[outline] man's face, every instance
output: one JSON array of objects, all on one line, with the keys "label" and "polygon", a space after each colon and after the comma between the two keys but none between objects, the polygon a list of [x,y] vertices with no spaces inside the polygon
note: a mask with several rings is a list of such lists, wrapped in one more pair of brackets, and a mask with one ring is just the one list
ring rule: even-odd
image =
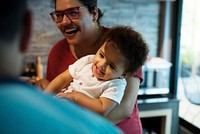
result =
[{"label": "man's face", "polygon": [[[57,0],[56,5],[56,11],[67,11],[64,13],[67,13],[68,15],[65,14],[63,17],[62,21],[57,23],[57,26],[60,30],[66,39],[67,39],[68,43],[73,45],[75,44],[79,44],[79,43],[91,38],[91,34],[93,25],[94,25],[93,18],[93,14],[90,13],[87,8],[83,5],[77,0]],[[74,20],[72,16],[71,20],[69,16],[75,15],[78,14],[78,18],[76,17],[75,16]],[[78,10],[76,10],[77,8],[78,6]]]}]

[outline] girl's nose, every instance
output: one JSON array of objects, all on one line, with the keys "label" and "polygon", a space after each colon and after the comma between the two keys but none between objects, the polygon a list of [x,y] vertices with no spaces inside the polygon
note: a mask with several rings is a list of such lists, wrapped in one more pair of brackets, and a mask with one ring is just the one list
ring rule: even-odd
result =
[{"label": "girl's nose", "polygon": [[107,65],[106,62],[101,62],[100,66],[101,70],[105,71],[103,70],[105,70]]},{"label": "girl's nose", "polygon": [[101,66],[101,70],[103,70],[104,71],[106,67],[107,66]]}]

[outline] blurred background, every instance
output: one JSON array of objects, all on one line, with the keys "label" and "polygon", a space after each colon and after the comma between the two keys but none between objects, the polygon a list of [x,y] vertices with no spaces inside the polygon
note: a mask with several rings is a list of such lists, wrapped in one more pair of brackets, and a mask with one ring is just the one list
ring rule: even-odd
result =
[{"label": "blurred background", "polygon": [[[143,67],[144,80],[139,91],[138,102],[145,133],[175,133],[200,133],[199,129],[200,127],[200,78],[199,80],[200,72],[200,47],[198,39],[200,38],[200,0],[111,0],[98,0],[98,7],[104,12],[104,16],[100,22],[105,26],[110,27],[116,25],[128,25],[132,27],[143,35],[150,48],[149,58]],[[28,76],[29,77],[36,76],[36,60],[39,55],[41,59],[43,77],[45,77],[46,64],[49,51],[54,44],[60,39],[64,38],[52,20],[49,13],[55,10],[54,9],[51,0],[29,0],[29,8],[33,11],[34,19],[33,34],[31,43],[31,47],[25,57],[24,64],[24,71],[22,76]],[[155,126],[149,126],[153,120],[159,128]],[[155,110],[154,114],[149,114],[151,110]],[[163,109],[168,111],[158,111]],[[177,129],[176,125],[180,126]]]}]

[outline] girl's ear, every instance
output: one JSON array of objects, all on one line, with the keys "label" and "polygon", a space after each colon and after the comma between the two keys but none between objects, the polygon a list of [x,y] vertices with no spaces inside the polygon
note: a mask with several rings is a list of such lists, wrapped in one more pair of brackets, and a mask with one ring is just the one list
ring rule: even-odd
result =
[{"label": "girl's ear", "polygon": [[98,19],[99,15],[98,8],[96,6],[93,12],[93,22],[95,22],[96,23]]},{"label": "girl's ear", "polygon": [[130,74],[130,73],[125,73],[121,76],[123,77],[126,78],[131,75]]},{"label": "girl's ear", "polygon": [[29,43],[31,37],[32,29],[32,15],[31,11],[27,10],[25,14],[22,22],[22,27],[21,32],[22,30],[21,34],[20,47],[20,51],[24,53],[25,52],[27,51]]}]

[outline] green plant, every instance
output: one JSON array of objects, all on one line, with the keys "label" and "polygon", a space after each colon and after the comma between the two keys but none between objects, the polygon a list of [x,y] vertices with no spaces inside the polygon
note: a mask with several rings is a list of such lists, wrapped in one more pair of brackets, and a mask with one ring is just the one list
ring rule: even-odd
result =
[{"label": "green plant", "polygon": [[193,52],[192,54],[191,50],[187,49],[188,50],[184,49],[181,51],[181,64],[184,65],[192,65],[193,63]]}]

